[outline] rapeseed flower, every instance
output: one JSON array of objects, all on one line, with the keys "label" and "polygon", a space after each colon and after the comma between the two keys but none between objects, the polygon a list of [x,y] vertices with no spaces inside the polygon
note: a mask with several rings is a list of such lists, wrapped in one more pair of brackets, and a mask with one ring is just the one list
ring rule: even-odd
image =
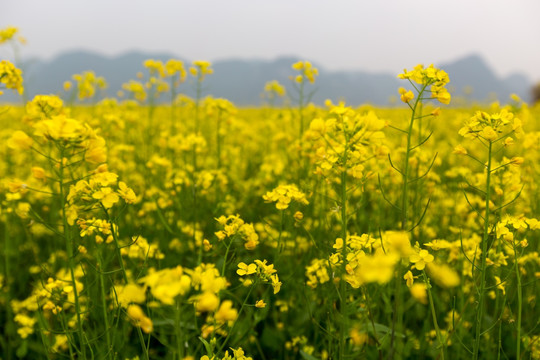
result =
[{"label": "rapeseed flower", "polygon": [[414,267],[419,270],[423,270],[426,266],[426,264],[433,262],[434,258],[435,257],[426,250],[423,249],[418,252],[413,254],[409,257],[410,261],[415,264]]}]

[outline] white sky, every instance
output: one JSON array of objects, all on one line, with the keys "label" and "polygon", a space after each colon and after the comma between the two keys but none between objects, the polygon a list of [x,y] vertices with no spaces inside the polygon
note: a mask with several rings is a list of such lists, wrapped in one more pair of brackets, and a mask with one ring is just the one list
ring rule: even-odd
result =
[{"label": "white sky", "polygon": [[145,0],[2,0],[0,15],[0,27],[16,25],[29,42],[22,50],[23,56],[38,56],[47,58],[72,49],[94,50],[109,55],[116,55],[131,50],[168,51],[188,59],[216,60],[230,58],[246,58],[273,59],[281,55],[295,55],[317,63],[327,69],[358,69],[398,73],[419,63],[438,63],[451,61],[472,53],[480,54],[499,75],[504,76],[514,72],[522,72],[534,81],[540,81],[540,0],[291,0]]}]

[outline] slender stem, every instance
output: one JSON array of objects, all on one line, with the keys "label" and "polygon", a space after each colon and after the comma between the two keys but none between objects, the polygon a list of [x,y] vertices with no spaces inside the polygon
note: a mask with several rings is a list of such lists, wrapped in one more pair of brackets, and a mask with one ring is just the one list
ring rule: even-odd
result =
[{"label": "slender stem", "polygon": [[[196,180],[197,182],[196,176],[197,166],[196,145],[194,145],[192,152],[192,160],[193,168],[191,176],[192,184],[192,192],[193,206],[194,212],[193,210],[192,231],[193,231],[192,236],[192,240],[195,247],[197,243],[196,233],[198,218],[197,207],[198,209],[197,196],[197,191]],[[198,265],[202,263],[204,243],[201,238],[201,242],[199,246],[198,253],[198,259],[197,263]]]},{"label": "slender stem", "polygon": [[234,237],[229,243],[226,248],[226,250],[222,267],[221,276],[225,277],[226,276],[225,273],[227,261],[229,250],[230,252],[230,248],[234,240]]},{"label": "slender stem", "polygon": [[180,299],[177,299],[175,313],[175,320],[176,340],[177,350],[178,360],[180,360],[184,357],[183,336],[183,332],[180,325],[181,315],[181,304]]},{"label": "slender stem", "polygon": [[362,289],[363,294],[366,299],[366,303],[368,312],[368,316],[370,320],[372,326],[374,339],[378,349],[379,359],[383,359],[383,355],[379,345],[381,345],[379,339],[376,328],[373,314],[371,308],[371,306],[369,298],[369,293],[367,290],[366,286],[363,286]]},{"label": "slender stem", "polygon": [[119,241],[116,232],[116,230],[109,214],[106,208],[102,206],[102,207],[104,211],[107,218],[107,221],[110,223],[112,236],[115,246],[115,250],[119,263],[122,273],[125,284],[129,283],[128,282],[127,273],[124,264],[123,259],[121,254]]},{"label": "slender stem", "polygon": [[13,322],[13,313],[11,305],[11,297],[12,291],[11,286],[12,282],[11,279],[10,265],[11,247],[10,232],[8,226],[11,222],[9,218],[10,214],[6,212],[6,221],[4,224],[4,250],[3,248],[4,256],[4,268],[5,284],[3,290],[5,295],[6,311],[6,320],[5,339],[8,344],[2,344],[4,351],[4,357],[8,360],[12,360],[12,350],[11,339],[13,336],[14,323]]},{"label": "slender stem", "polygon": [[428,295],[433,321],[437,336],[439,343],[440,350],[441,360],[445,359],[446,342],[442,335],[437,319],[431,288],[430,282],[426,272],[422,270],[424,281]]},{"label": "slender stem", "polygon": [[341,315],[340,324],[339,359],[344,359],[346,356],[346,338],[348,331],[348,324],[346,304],[347,300],[347,288],[345,278],[346,270],[347,248],[347,164],[349,140],[349,135],[342,117],[340,117],[343,129],[345,140],[343,157],[342,158],[341,184],[341,192],[340,196],[341,208],[341,236],[343,241],[342,254],[341,276],[340,283],[340,309]]},{"label": "slender stem", "polygon": [[144,356],[144,358],[145,360],[149,360],[149,356],[147,346],[146,348],[146,343],[143,336],[142,331],[140,326],[136,326],[137,331],[139,340],[140,341]]},{"label": "slender stem", "polygon": [[84,334],[82,326],[81,311],[78,291],[74,268],[75,267],[73,245],[71,234],[67,220],[66,209],[65,195],[63,183],[64,179],[64,148],[62,148],[60,152],[59,173],[59,180],[60,203],[62,215],[63,226],[63,230],[65,241],[66,250],[73,289],[78,332],[80,343],[80,350],[82,359],[86,359],[86,347],[84,343]]},{"label": "slender stem", "polygon": [[99,277],[100,287],[102,306],[102,310],[103,320],[105,328],[105,334],[107,346],[107,352],[108,358],[113,359],[113,352],[110,334],[109,327],[108,312],[107,306],[105,284],[105,280],[103,275],[103,271],[104,267],[102,255],[102,251],[101,247],[98,251],[98,256],[99,272],[98,270]]},{"label": "slender stem", "polygon": [[516,359],[520,360],[521,356],[521,332],[522,310],[522,295],[521,276],[518,261],[519,259],[515,243],[514,245],[515,265],[517,285],[518,308],[517,317],[517,329],[516,352]]},{"label": "slender stem", "polygon": [[427,87],[429,85],[425,84],[421,89],[412,108],[412,112],[407,133],[407,144],[404,162],[404,168],[402,174],[403,185],[402,192],[402,221],[401,226],[402,230],[406,230],[408,221],[408,201],[409,179],[410,162],[412,137],[413,130],[416,117],[416,112],[417,108],[421,105],[421,96]]},{"label": "slender stem", "polygon": [[218,353],[222,351],[225,347],[230,337],[238,322],[238,319],[242,313],[249,298],[251,293],[254,288],[258,283],[258,281],[255,281],[251,286],[238,312],[237,320],[233,323],[233,325],[229,331],[228,332],[223,342],[219,348],[219,352]]},{"label": "slender stem", "polygon": [[[413,106],[409,105],[412,111],[407,134],[407,143],[403,169],[402,172],[402,180],[401,223],[401,230],[406,231],[409,219],[408,209],[409,195],[408,197],[409,185],[410,160],[412,149],[412,137],[415,119],[416,119],[416,111],[421,102],[422,95],[430,83],[426,83],[418,92],[418,95]],[[392,321],[392,327],[390,345],[389,358],[393,358],[395,350],[395,338],[396,329],[401,330],[403,319],[402,292],[402,281],[400,277],[401,272],[400,270],[401,266],[398,264],[396,273],[395,286],[395,297]]]},{"label": "slender stem", "polygon": [[486,266],[489,231],[489,222],[490,210],[489,208],[491,192],[491,187],[490,180],[491,182],[492,150],[492,142],[490,141],[488,145],[488,162],[486,172],[486,197],[485,204],[484,227],[482,242],[481,259],[481,265],[479,270],[481,274],[481,278],[478,299],[478,310],[476,318],[476,322],[475,340],[473,348],[473,360],[477,360],[479,357],[479,352],[481,337],[481,331],[484,313],[484,301],[486,286],[485,284],[486,280],[486,272],[487,264]]}]

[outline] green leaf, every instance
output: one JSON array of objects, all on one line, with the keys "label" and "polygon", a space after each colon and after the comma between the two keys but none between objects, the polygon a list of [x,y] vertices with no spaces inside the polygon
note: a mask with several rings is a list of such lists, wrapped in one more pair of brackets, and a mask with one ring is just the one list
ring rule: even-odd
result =
[{"label": "green leaf", "polygon": [[28,343],[27,341],[23,341],[16,351],[16,356],[20,358],[24,358],[27,354],[28,350]]},{"label": "green leaf", "polygon": [[[382,324],[376,323],[375,322],[374,327],[370,324],[366,324],[362,327],[364,331],[366,331],[373,334],[373,327],[377,333],[377,335],[380,335],[391,334],[392,330],[392,329]],[[405,335],[401,333],[395,331],[394,335],[401,338],[405,338]]]},{"label": "green leaf", "polygon": [[203,344],[207,352],[207,356],[211,358],[213,355],[213,350],[211,345],[203,338],[199,336],[198,338]]}]

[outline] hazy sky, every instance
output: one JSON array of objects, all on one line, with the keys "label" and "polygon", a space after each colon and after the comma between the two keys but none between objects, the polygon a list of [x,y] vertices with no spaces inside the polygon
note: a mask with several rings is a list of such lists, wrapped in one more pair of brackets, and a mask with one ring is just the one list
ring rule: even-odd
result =
[{"label": "hazy sky", "polygon": [[[480,54],[499,75],[504,76],[514,72],[522,72],[535,81],[540,81],[540,0],[325,0],[207,0],[201,1],[145,0],[2,0],[0,15],[0,28],[9,25],[18,26],[29,43],[21,50],[24,56],[38,56],[47,58],[72,49],[94,50],[109,55],[115,55],[131,50],[168,51],[188,59],[215,60],[229,58],[248,58],[273,59],[281,55],[294,55],[317,63],[327,69],[359,69],[398,73],[405,67],[410,68],[418,63],[438,63],[451,61],[472,53]],[[0,56],[6,56],[3,48]]]}]

